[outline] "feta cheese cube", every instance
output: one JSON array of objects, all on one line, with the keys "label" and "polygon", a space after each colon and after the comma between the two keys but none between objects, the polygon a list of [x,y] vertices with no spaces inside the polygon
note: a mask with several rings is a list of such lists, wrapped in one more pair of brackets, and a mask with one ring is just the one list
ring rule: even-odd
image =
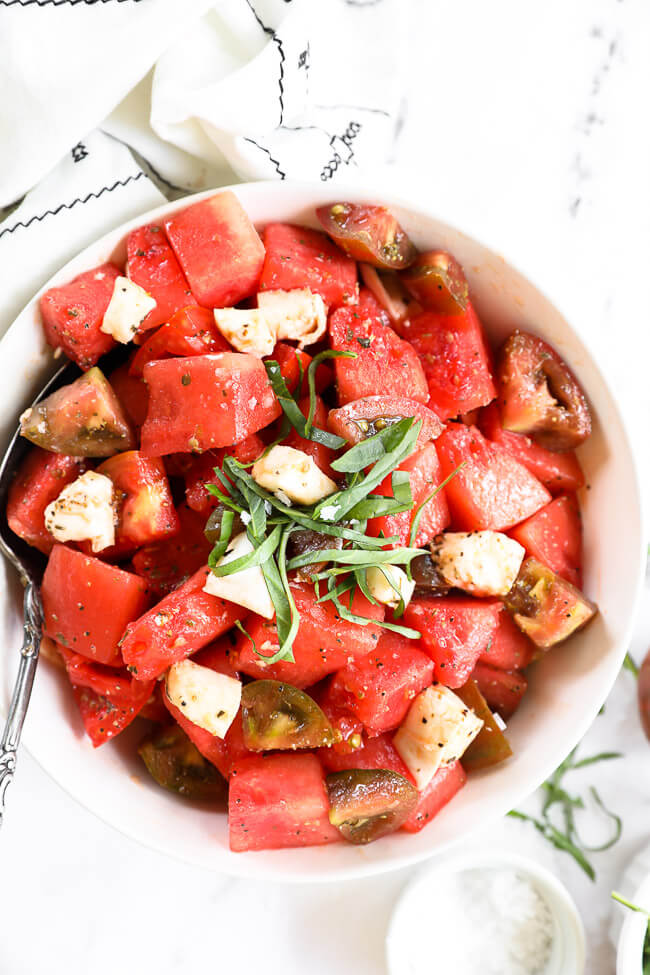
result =
[{"label": "feta cheese cube", "polygon": [[526,551],[517,541],[500,532],[486,530],[467,533],[461,532],[447,532],[437,536],[430,545],[431,557],[448,585],[462,589],[476,596],[503,596],[509,592],[518,574]]},{"label": "feta cheese cube", "polygon": [[409,581],[407,573],[398,566],[388,564],[381,566],[372,566],[367,570],[366,577],[368,589],[372,596],[379,602],[394,608],[399,607],[400,595],[406,607],[412,597],[415,587],[415,580]]},{"label": "feta cheese cube", "polygon": [[242,685],[240,681],[234,678],[217,672],[186,659],[171,666],[167,672],[165,688],[169,700],[189,721],[213,735],[223,739],[239,711],[241,701]]},{"label": "feta cheese cube", "polygon": [[288,446],[276,445],[253,465],[251,472],[253,478],[259,485],[279,497],[283,496],[300,505],[311,505],[332,494],[338,490],[336,483],[321,471],[311,456],[303,451]]},{"label": "feta cheese cube", "polygon": [[259,310],[263,314],[271,332],[279,339],[298,340],[301,349],[320,340],[325,333],[327,325],[327,309],[321,296],[306,288],[287,291],[281,290],[259,292],[257,297]]},{"label": "feta cheese cube", "polygon": [[276,340],[275,334],[269,327],[263,312],[258,309],[247,309],[225,308],[223,309],[214,309],[214,317],[218,330],[234,348],[243,353],[247,353],[261,358],[272,353]]},{"label": "feta cheese cube", "polygon": [[[217,577],[211,571],[202,590],[207,593],[242,606],[268,619],[272,619],[275,613],[274,605],[269,594],[261,567],[253,566],[226,576]],[[231,539],[226,553],[216,565],[223,565],[253,552],[254,549],[245,532]]]},{"label": "feta cheese cube", "polygon": [[156,301],[147,291],[126,277],[118,276],[115,280],[113,292],[111,299],[104,315],[100,331],[109,334],[118,342],[125,344],[131,341],[147,314],[156,307]]},{"label": "feta cheese cube", "polygon": [[92,552],[98,552],[115,544],[115,500],[113,483],[109,477],[90,471],[85,473],[64,488],[56,499],[47,506],[44,514],[46,528],[59,542],[91,540]]},{"label": "feta cheese cube", "polygon": [[413,776],[420,792],[426,787],[439,769],[459,759],[483,727],[483,721],[452,691],[440,684],[435,684],[419,694],[414,700],[404,721],[394,737],[393,742],[403,761]]}]

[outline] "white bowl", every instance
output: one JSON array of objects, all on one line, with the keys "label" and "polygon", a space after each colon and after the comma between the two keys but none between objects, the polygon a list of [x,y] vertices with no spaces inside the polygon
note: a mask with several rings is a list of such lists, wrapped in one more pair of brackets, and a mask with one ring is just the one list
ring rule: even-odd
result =
[{"label": "white bowl", "polygon": [[[131,750],[138,731],[129,729],[116,742],[95,751],[84,736],[62,676],[46,664],[40,665],[23,742],[42,767],[77,800],[111,825],[144,844],[191,863],[222,873],[298,881],[327,880],[381,873],[428,857],[466,838],[475,827],[505,814],[540,784],[579,741],[599,711],[617,675],[628,644],[641,585],[644,553],[640,491],[635,461],[617,406],[590,352],[556,307],[509,262],[472,238],[419,209],[372,190],[285,182],[243,184],[232,188],[256,225],[281,220],[315,224],[314,207],[340,198],[387,204],[419,246],[440,246],[452,252],[464,266],[476,304],[493,342],[499,342],[517,326],[537,333],[549,341],[572,366],[587,393],[594,412],[594,433],[579,453],[590,489],[582,492],[585,535],[585,592],[600,605],[600,615],[588,628],[531,668],[531,688],[508,730],[515,756],[502,766],[473,775],[461,794],[420,834],[397,833],[365,848],[342,844],[304,849],[233,854],[229,851],[226,817],[188,806],[152,783]],[[0,342],[0,445],[8,442],[20,413],[54,368],[52,353],[42,336],[36,295]],[[143,222],[159,220],[209,192],[164,205],[104,236],[61,269],[46,285],[58,284],[110,258],[124,259],[126,233]],[[22,633],[19,585],[11,568],[1,565],[7,581],[0,596],[0,634],[5,651],[0,662],[0,704],[6,711]]]},{"label": "white bowl", "polygon": [[[610,936],[615,935],[615,931],[619,931],[617,942],[617,975],[643,975],[642,962],[643,950],[648,924],[648,918],[645,914],[633,911],[617,903],[612,903],[613,920],[610,929]],[[650,845],[637,854],[625,870],[618,889],[633,904],[650,912]]]}]

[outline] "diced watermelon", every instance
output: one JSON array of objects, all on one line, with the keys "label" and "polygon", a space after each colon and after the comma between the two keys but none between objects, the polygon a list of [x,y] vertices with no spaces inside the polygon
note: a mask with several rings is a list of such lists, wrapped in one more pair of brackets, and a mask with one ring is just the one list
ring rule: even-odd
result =
[{"label": "diced watermelon", "polygon": [[265,255],[264,247],[248,216],[233,192],[225,191],[191,205],[176,213],[164,222],[167,235],[190,285],[193,294],[201,305],[208,308],[219,308],[234,305],[253,294],[257,289]]},{"label": "diced watermelon", "polygon": [[516,670],[501,670],[482,663],[478,663],[471,675],[477,684],[490,709],[494,712],[498,712],[504,720],[509,720],[518,708],[527,689],[528,683],[526,677],[520,672]]},{"label": "diced watermelon", "polygon": [[[467,531],[490,529],[503,531],[532,515],[551,500],[549,492],[533,474],[501,447],[486,440],[477,428],[452,423],[435,442],[441,465],[443,478],[455,474],[444,488],[454,528]],[[461,464],[465,465],[454,474]]]},{"label": "diced watermelon", "polygon": [[134,377],[129,374],[129,364],[125,363],[112,372],[108,378],[110,383],[128,419],[131,423],[139,437],[139,432],[146,418],[148,407],[149,396],[148,389],[143,379]]},{"label": "diced watermelon", "polygon": [[269,754],[244,759],[234,767],[230,781],[229,796],[229,814],[230,848],[235,851],[270,849],[316,845],[339,841],[340,833],[329,823],[329,807],[322,769],[317,758],[311,754]]},{"label": "diced watermelon", "polygon": [[287,224],[269,224],[264,230],[262,235],[266,252],[259,290],[290,290],[296,288],[307,288],[321,296],[327,305],[334,308],[342,304],[356,303],[358,296],[358,286],[355,262],[341,252],[322,232],[303,227]]},{"label": "diced watermelon", "polygon": [[[203,756],[215,766],[227,780],[230,776],[234,765],[243,759],[253,754],[246,747],[244,743],[241,711],[238,713],[223,739],[220,738],[190,721],[168,698],[163,690],[162,698],[166,708]],[[204,660],[202,665],[209,666]]]},{"label": "diced watermelon", "polygon": [[439,769],[433,778],[420,795],[417,806],[401,828],[410,833],[418,832],[432,820],[441,810],[460,790],[466,784],[467,776],[460,762],[455,762]]},{"label": "diced watermelon", "polygon": [[582,524],[579,506],[574,495],[566,495],[557,498],[520,524],[511,530],[510,534],[526,549],[527,554],[537,559],[580,590],[582,586]]},{"label": "diced watermelon", "polygon": [[162,226],[158,224],[150,224],[138,228],[131,232],[127,239],[127,276],[151,295],[156,300],[156,306],[146,317],[139,327],[140,333],[169,321],[172,315],[179,309],[196,303],[189,286],[188,282],[172,249]]},{"label": "diced watermelon", "polygon": [[129,368],[130,375],[134,377],[142,377],[145,365],[150,361],[176,356],[183,357],[231,351],[230,345],[217,329],[213,311],[195,305],[188,307],[183,307],[173,315],[171,319],[146,338],[131,360]]},{"label": "diced watermelon", "polygon": [[405,623],[420,632],[423,647],[435,662],[435,678],[447,687],[456,688],[464,684],[472,672],[479,658],[485,651],[497,627],[502,607],[500,601],[481,600],[463,596],[413,598],[406,608],[404,615]]},{"label": "diced watermelon", "polygon": [[103,318],[112,297],[115,280],[122,272],[116,265],[108,263],[81,274],[65,285],[52,288],[45,292],[40,299],[40,309],[47,342],[54,348],[60,348],[84,370],[96,364],[100,357],[114,347],[115,342],[112,336],[101,331]]},{"label": "diced watermelon", "polygon": [[81,458],[53,453],[37,447],[31,449],[15,476],[9,491],[6,512],[7,521],[12,531],[29,544],[48,555],[54,544],[54,538],[45,527],[44,516],[45,508],[58,497],[65,486],[75,480],[84,470],[84,462]]},{"label": "diced watermelon", "polygon": [[212,546],[207,540],[204,533],[205,517],[194,512],[186,504],[182,504],[176,509],[180,528],[175,536],[140,548],[133,557],[132,561],[135,572],[146,579],[151,592],[161,597],[166,595],[184,583],[207,562]]},{"label": "diced watermelon", "polygon": [[396,772],[405,777],[410,783],[414,781],[410,773],[393,744],[391,734],[385,733],[371,737],[364,735],[362,745],[350,753],[341,753],[332,747],[319,749],[319,756],[325,768],[330,772],[341,771],[348,769],[385,769]]},{"label": "diced watermelon", "polygon": [[[408,471],[414,506],[410,511],[370,519],[367,528],[368,534],[377,537],[383,532],[384,537],[397,536],[399,540],[398,545],[408,545],[412,522],[418,508],[442,481],[440,465],[435,445],[431,442],[399,464],[398,470]],[[428,501],[421,512],[415,546],[423,546],[449,524],[449,511],[444,487]],[[392,482],[392,475],[388,475],[373,493],[388,497],[393,497]]]},{"label": "diced watermelon", "polygon": [[510,614],[504,609],[499,615],[499,622],[488,645],[479,658],[479,662],[503,670],[523,669],[531,663],[536,653],[537,649],[530,639],[515,624]]}]

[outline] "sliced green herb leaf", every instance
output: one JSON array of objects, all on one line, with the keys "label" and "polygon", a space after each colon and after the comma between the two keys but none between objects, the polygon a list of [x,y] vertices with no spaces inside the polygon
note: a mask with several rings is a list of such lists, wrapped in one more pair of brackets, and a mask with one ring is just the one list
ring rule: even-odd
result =
[{"label": "sliced green herb leaf", "polygon": [[342,438],[328,432],[312,426],[307,436],[306,427],[307,420],[299,408],[294,398],[289,392],[280,370],[279,364],[274,360],[265,360],[265,365],[268,379],[284,413],[293,427],[304,438],[331,448],[337,449],[345,445],[346,441]]}]

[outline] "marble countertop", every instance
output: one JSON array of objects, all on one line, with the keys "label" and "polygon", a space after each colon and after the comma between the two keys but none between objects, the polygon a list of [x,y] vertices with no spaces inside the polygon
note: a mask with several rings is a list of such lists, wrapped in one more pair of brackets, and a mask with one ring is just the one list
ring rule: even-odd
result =
[{"label": "marble countertop", "polygon": [[[644,94],[650,89],[650,62],[647,56],[650,16],[646,0],[550,0],[522,3],[505,0],[415,0],[416,17],[408,54],[409,92],[394,161],[367,176],[418,200],[504,251],[551,295],[604,361],[622,407],[627,413],[649,485],[650,472],[642,422],[650,416],[650,337],[644,293],[650,250],[650,142]],[[0,971],[5,975],[62,974],[152,971],[165,975],[208,968],[275,975],[346,973],[380,975],[385,971],[383,944],[390,911],[413,870],[346,884],[282,886],[219,877],[166,859],[132,843],[91,816],[68,798],[25,753],[21,755],[3,832],[0,880]],[[612,975],[615,957],[608,938],[610,892],[633,853],[647,843],[650,818],[650,750],[637,723],[634,678],[624,671],[583,745],[585,754],[616,748],[626,757],[592,769],[583,784],[596,784],[605,802],[623,819],[623,837],[611,850],[592,856],[598,879],[591,883],[570,858],[551,849],[529,825],[508,820],[489,828],[476,842],[527,853],[548,866],[567,884],[577,901],[588,932],[590,975]],[[650,592],[647,588],[631,652],[639,660],[650,644]],[[596,842],[602,823],[587,817],[585,829]],[[534,796],[526,808],[537,809]]]}]

